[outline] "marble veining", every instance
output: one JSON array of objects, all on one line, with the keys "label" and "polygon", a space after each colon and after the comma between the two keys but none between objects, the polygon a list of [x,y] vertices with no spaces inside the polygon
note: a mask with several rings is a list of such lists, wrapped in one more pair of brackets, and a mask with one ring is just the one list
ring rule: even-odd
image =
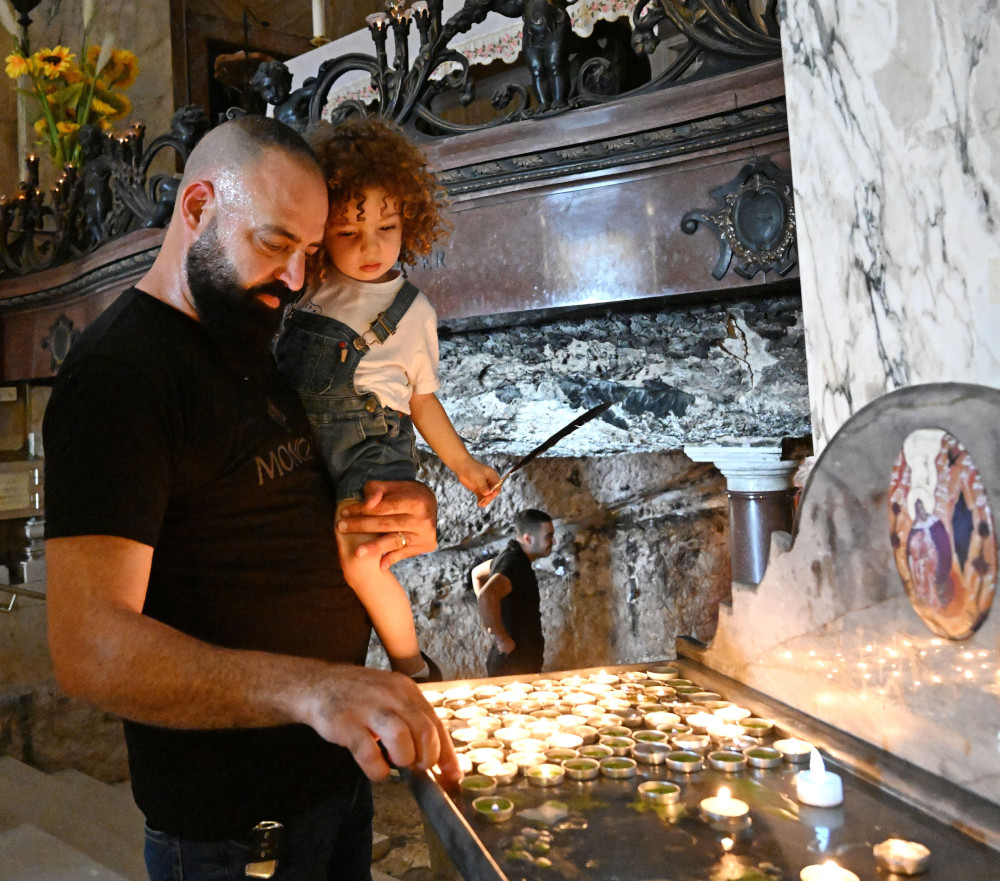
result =
[{"label": "marble veining", "polygon": [[1000,185],[1000,10],[996,0],[786,0],[782,7],[783,45],[814,438],[820,450],[850,415],[883,393],[915,383],[948,380],[995,385],[1000,377],[1000,340],[990,331],[1000,323],[1000,239],[996,238]]}]

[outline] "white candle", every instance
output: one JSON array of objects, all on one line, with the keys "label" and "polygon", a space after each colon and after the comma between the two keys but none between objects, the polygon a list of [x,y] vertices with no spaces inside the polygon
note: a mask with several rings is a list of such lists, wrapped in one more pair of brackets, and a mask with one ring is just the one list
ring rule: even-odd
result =
[{"label": "white candle", "polygon": [[804,804],[820,807],[830,807],[841,804],[843,800],[843,790],[841,778],[837,775],[827,771],[819,751],[812,747],[809,770],[800,771],[794,778],[797,799]]},{"label": "white candle", "polygon": [[565,775],[565,769],[560,765],[547,763],[543,763],[527,768],[525,774],[530,783],[541,786],[551,786],[556,785],[562,781]]},{"label": "white candle", "polygon": [[750,710],[734,705],[729,706],[714,710],[714,714],[726,723],[736,723],[752,715]]},{"label": "white candle", "polygon": [[739,799],[732,798],[728,787],[721,787],[718,791],[717,796],[704,799],[700,802],[700,807],[711,820],[736,821],[741,819],[749,813],[749,804]]},{"label": "white candle", "polygon": [[800,871],[800,881],[860,881],[859,877],[854,873],[841,867],[831,859],[821,864],[815,864],[807,866]]},{"label": "white candle", "polygon": [[312,10],[313,36],[325,37],[325,19],[324,4],[325,0],[312,0]]}]

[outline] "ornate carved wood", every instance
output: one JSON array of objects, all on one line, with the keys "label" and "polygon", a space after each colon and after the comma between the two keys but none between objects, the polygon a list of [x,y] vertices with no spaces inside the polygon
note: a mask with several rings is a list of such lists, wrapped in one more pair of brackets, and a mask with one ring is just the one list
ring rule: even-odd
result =
[{"label": "ornate carved wood", "polygon": [[[787,174],[789,163],[781,63],[775,61],[707,80],[568,113],[450,138],[428,148],[428,158],[451,191],[454,232],[449,242],[409,275],[433,300],[442,321],[452,324],[490,320],[496,315],[562,309],[648,298],[747,295],[798,276],[794,267],[781,277],[769,265],[749,280],[730,270],[717,279],[712,273],[719,260],[719,238],[706,228],[688,234],[681,228],[684,215],[710,204],[712,192],[734,180],[746,164],[765,159]],[[71,265],[0,283],[4,381],[53,376],[67,342],[152,264],[164,232],[147,230],[124,236]]]}]

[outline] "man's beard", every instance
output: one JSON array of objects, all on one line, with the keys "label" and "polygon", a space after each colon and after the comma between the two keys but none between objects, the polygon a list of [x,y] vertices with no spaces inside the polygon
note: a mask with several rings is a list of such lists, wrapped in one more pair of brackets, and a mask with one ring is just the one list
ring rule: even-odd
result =
[{"label": "man's beard", "polygon": [[240,369],[260,370],[270,358],[270,345],[281,321],[283,309],[266,307],[258,297],[263,294],[273,295],[283,303],[290,302],[296,294],[277,281],[248,288],[240,284],[236,270],[219,242],[217,221],[213,218],[199,237],[189,248],[186,265],[188,287],[201,324],[209,336]]}]

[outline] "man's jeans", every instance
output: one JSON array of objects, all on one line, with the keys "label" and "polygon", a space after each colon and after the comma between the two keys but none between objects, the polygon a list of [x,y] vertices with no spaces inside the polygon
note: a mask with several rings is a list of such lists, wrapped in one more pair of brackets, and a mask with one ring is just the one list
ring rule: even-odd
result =
[{"label": "man's jeans", "polygon": [[[371,825],[373,813],[371,790],[367,779],[362,778],[355,792],[336,797],[285,823],[277,869],[272,881],[371,881]],[[247,843],[242,841],[202,842],[179,838],[146,827],[145,859],[150,881],[243,881],[249,852]]]}]

